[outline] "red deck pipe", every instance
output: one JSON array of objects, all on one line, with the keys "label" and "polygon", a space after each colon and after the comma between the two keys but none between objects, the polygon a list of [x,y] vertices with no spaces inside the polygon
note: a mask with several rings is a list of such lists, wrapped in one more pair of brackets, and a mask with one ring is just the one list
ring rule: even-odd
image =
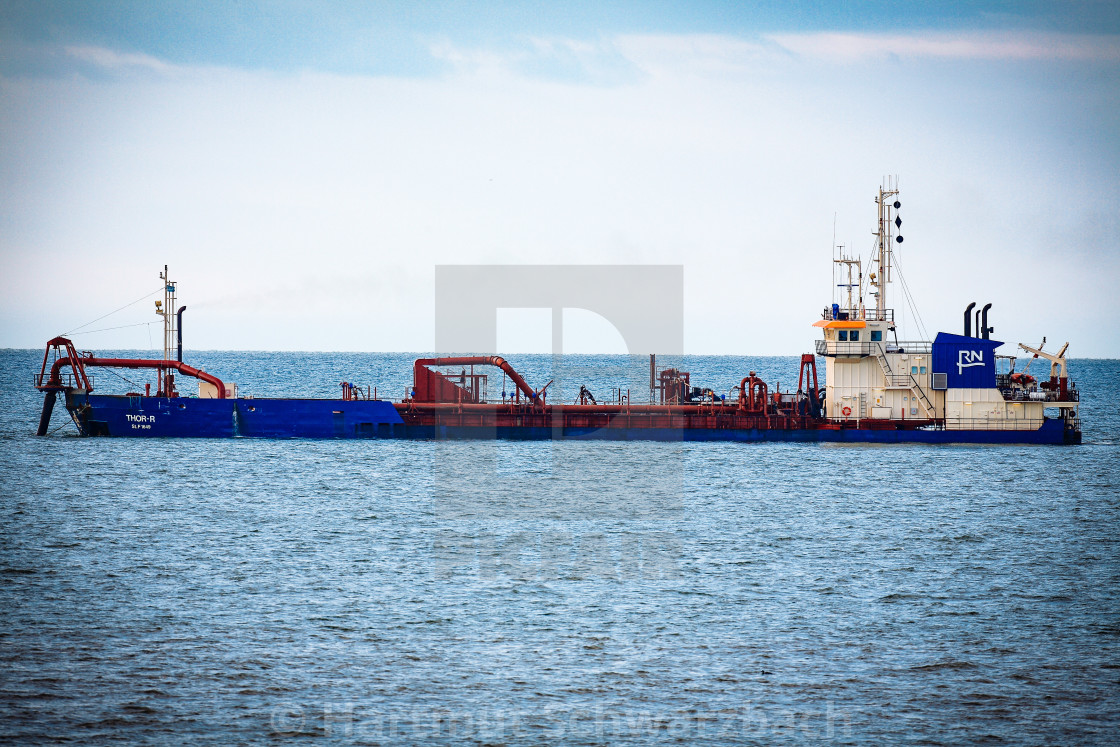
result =
[{"label": "red deck pipe", "polygon": [[417,359],[414,364],[414,386],[419,381],[420,369],[431,366],[493,365],[505,372],[521,392],[527,396],[530,401],[534,401],[536,393],[528,384],[512,367],[509,363],[499,356],[468,356],[466,357],[456,357],[421,359]]},{"label": "red deck pipe", "polygon": [[743,378],[740,385],[740,392],[739,409],[752,413],[765,413],[768,388],[766,383],[752,373],[750,376]]}]

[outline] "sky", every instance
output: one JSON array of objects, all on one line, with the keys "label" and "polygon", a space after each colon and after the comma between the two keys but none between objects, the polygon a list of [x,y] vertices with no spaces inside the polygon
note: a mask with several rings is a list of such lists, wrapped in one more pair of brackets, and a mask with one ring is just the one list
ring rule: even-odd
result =
[{"label": "sky", "polygon": [[[179,287],[187,349],[422,351],[433,347],[435,266],[443,264],[667,264],[684,266],[685,352],[701,354],[795,355],[811,349],[821,309],[832,302],[834,242],[867,260],[872,250],[876,191],[886,176],[899,178],[903,242],[896,256],[911,297],[891,289],[901,340],[960,330],[965,305],[991,302],[995,339],[1056,347],[1068,340],[1072,357],[1120,357],[1117,288],[1120,273],[1120,6],[1110,2],[521,3],[505,2],[10,2],[0,1],[0,348],[38,348],[56,334],[70,333],[81,349],[151,348],[161,337],[152,302],[165,263]],[[508,353],[551,351],[549,317],[536,310],[502,310],[498,343]],[[620,352],[621,339],[599,316],[565,311],[565,351]],[[619,274],[619,292],[641,294]]]}]

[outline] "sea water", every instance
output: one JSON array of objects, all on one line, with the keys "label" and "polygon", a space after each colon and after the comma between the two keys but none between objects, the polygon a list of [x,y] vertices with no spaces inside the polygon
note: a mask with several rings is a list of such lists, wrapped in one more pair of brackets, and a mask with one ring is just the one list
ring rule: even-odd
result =
[{"label": "sea water", "polygon": [[[1075,360],[1070,368],[1082,392],[1084,444],[1078,447],[661,443],[79,439],[60,405],[47,438],[34,437],[43,396],[31,387],[42,352],[4,350],[0,361],[0,739],[17,742],[267,743],[444,744],[1115,743],[1120,737],[1120,419],[1115,393],[1119,361]],[[377,386],[379,396],[398,400],[410,383],[412,354],[200,352],[187,358],[253,396],[337,396],[341,380]],[[536,388],[553,378],[552,401],[571,401],[584,383],[601,400],[648,400],[648,358],[508,356]],[[688,357],[658,362],[692,371],[692,383],[726,394],[751,370],[795,390],[799,358]],[[143,387],[141,372],[96,370],[98,392]],[[500,374],[487,382],[491,398],[501,396]]]}]

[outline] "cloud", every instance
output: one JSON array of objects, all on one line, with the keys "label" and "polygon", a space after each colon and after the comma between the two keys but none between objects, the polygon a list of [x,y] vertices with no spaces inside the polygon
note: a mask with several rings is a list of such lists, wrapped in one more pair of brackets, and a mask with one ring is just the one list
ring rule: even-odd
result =
[{"label": "cloud", "polygon": [[434,59],[447,64],[460,74],[497,74],[510,73],[528,78],[596,86],[611,86],[637,82],[642,76],[641,72],[612,39],[582,40],[554,37],[530,36],[521,38],[517,43],[499,48],[473,48],[457,45],[446,39],[430,44],[429,51]]},{"label": "cloud", "polygon": [[1120,36],[1078,34],[1023,32],[931,32],[908,34],[828,33],[794,34],[773,34],[765,37],[797,56],[844,62],[857,62],[886,57],[957,60],[1037,61],[1120,62]]},{"label": "cloud", "polygon": [[64,48],[67,55],[79,61],[110,71],[120,71],[141,69],[163,74],[167,74],[175,71],[176,67],[162,60],[146,54],[121,52],[97,46],[68,46]]},{"label": "cloud", "polygon": [[501,74],[592,85],[620,85],[646,82],[651,76],[680,75],[720,78],[745,72],[758,65],[774,61],[788,61],[789,52],[769,40],[749,40],[722,34],[624,34],[592,41],[552,37],[523,37],[518,44],[499,48],[462,46],[445,39],[431,44],[429,50],[433,58],[448,64],[460,74]]},{"label": "cloud", "polygon": [[928,32],[893,34],[821,32],[814,33],[767,34],[751,38],[721,34],[626,34],[590,41],[555,38],[528,37],[515,47],[464,47],[445,40],[429,46],[430,55],[462,74],[510,75],[593,85],[626,85],[666,76],[721,79],[780,69],[793,58],[845,64],[871,63],[888,58],[930,61],[1120,63],[1120,35],[1017,31],[985,32]]},{"label": "cloud", "polygon": [[[474,47],[459,45],[446,38],[430,42],[426,48],[431,60],[460,75],[512,76],[591,86],[615,86],[641,83],[651,76],[672,75],[723,77],[778,65],[792,57],[846,64],[866,63],[888,58],[920,60],[968,61],[1120,63],[1120,35],[1054,33],[1021,31],[996,31],[988,32],[929,32],[894,34],[824,32],[816,33],[767,34],[753,39],[721,34],[627,34],[590,40],[525,35],[513,44],[500,47]],[[96,46],[65,46],[65,56],[106,73],[147,71],[165,75],[186,70],[157,57]]]},{"label": "cloud", "polygon": [[776,58],[774,45],[762,40],[754,40],[719,34],[637,34],[619,37],[618,48],[636,65],[646,72],[661,75],[689,74],[704,77],[722,78],[730,74],[742,74]]}]

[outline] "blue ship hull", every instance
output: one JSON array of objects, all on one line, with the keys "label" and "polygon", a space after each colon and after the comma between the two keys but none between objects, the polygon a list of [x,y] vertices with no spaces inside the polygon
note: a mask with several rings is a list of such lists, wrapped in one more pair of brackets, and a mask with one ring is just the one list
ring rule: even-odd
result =
[{"label": "blue ship hull", "polygon": [[154,437],[347,438],[389,436],[393,425],[403,425],[403,421],[391,402],[376,400],[274,399],[216,399],[67,394],[67,406],[83,435],[99,436]]},{"label": "blue ship hull", "polygon": [[608,428],[581,428],[575,427],[420,425],[406,423],[392,402],[376,400],[282,399],[202,399],[84,394],[68,392],[66,405],[83,435],[127,437],[280,438],[386,438],[409,439],[612,440],[782,442],[1044,444],[1080,443],[1080,431],[1068,431],[1060,419],[1047,419],[1038,430],[981,430],[830,428],[773,429],[612,427]]}]

